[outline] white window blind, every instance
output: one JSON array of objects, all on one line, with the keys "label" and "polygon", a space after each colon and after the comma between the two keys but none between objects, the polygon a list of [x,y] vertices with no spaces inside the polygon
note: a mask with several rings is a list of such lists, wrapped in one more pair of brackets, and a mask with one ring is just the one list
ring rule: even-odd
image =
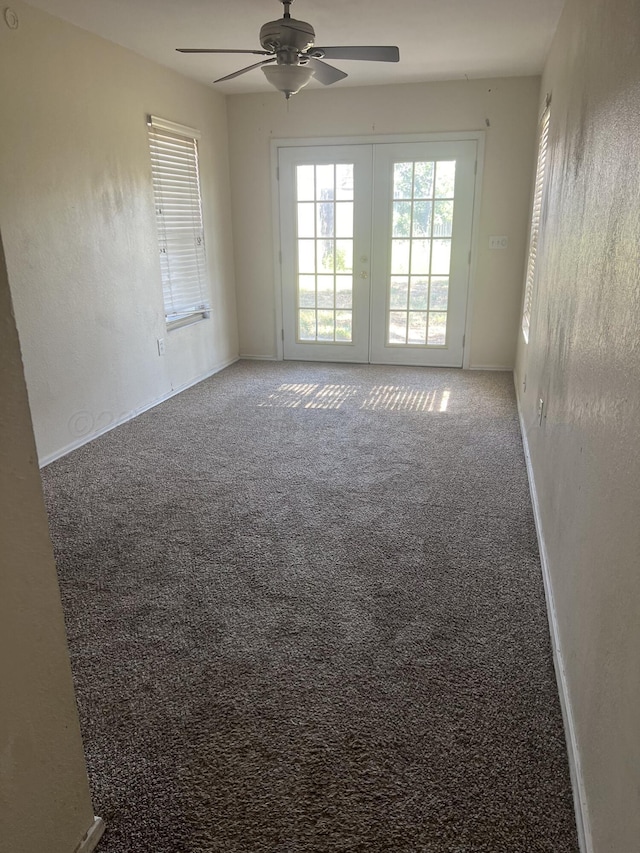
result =
[{"label": "white window blind", "polygon": [[534,289],[537,256],[541,222],[542,205],[545,181],[550,113],[550,108],[547,104],[541,123],[538,144],[538,152],[534,190],[534,194],[528,255],[528,261],[526,273],[522,321],[522,327],[524,338],[528,342],[529,336]]},{"label": "white window blind", "polygon": [[166,322],[169,327],[183,324],[208,316],[209,303],[199,175],[197,131],[149,115],[148,127],[164,302]]}]

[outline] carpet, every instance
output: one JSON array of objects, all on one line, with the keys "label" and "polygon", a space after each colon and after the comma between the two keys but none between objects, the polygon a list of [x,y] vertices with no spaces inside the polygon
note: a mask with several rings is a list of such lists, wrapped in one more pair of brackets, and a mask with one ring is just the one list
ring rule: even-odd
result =
[{"label": "carpet", "polygon": [[454,370],[316,364],[240,362],[68,455],[42,471],[95,810],[107,823],[100,853],[377,853],[575,853],[578,849],[562,720],[553,668],[542,580],[511,374]]}]

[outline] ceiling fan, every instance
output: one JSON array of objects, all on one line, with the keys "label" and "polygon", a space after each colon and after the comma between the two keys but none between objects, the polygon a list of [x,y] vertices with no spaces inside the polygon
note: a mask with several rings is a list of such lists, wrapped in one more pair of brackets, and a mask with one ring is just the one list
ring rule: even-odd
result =
[{"label": "ceiling fan", "polygon": [[212,48],[177,48],[181,53],[222,53],[262,55],[268,58],[213,81],[217,83],[232,79],[261,66],[268,81],[284,94],[287,100],[309,83],[312,77],[325,85],[330,85],[348,76],[346,73],[322,60],[326,58],[341,60],[362,60],[392,62],[399,62],[399,48],[394,46],[365,46],[315,47],[315,31],[309,23],[292,18],[290,14],[291,0],[282,0],[284,13],[281,19],[264,24],[260,31],[261,50],[236,50]]}]

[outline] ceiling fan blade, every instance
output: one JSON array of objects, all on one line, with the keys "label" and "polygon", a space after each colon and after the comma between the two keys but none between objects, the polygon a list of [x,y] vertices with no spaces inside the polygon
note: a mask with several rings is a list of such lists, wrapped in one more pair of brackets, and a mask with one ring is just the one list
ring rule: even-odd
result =
[{"label": "ceiling fan blade", "polygon": [[333,47],[315,47],[310,49],[309,54],[313,57],[318,51],[317,58],[337,59],[346,60],[367,60],[372,61],[395,62],[399,62],[399,49],[395,46],[335,46]]},{"label": "ceiling fan blade", "polygon": [[325,85],[330,85],[348,76],[346,73],[326,63],[314,58],[310,58],[308,64],[314,71],[314,79]]},{"label": "ceiling fan blade", "polygon": [[272,58],[256,63],[213,81],[215,83],[226,81],[237,77],[249,71],[254,69],[276,61],[276,57],[272,57]]},{"label": "ceiling fan blade", "polygon": [[185,53],[209,53],[232,54],[244,54],[267,55],[272,55],[273,51],[255,50],[239,50],[192,48],[177,48],[175,51]]}]

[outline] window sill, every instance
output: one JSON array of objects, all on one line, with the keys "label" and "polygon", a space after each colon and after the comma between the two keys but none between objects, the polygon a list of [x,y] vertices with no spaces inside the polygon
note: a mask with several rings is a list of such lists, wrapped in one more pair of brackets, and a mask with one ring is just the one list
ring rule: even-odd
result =
[{"label": "window sill", "polygon": [[197,323],[203,320],[210,318],[210,311],[206,310],[185,316],[175,320],[167,321],[166,324],[166,328],[168,332]]}]

